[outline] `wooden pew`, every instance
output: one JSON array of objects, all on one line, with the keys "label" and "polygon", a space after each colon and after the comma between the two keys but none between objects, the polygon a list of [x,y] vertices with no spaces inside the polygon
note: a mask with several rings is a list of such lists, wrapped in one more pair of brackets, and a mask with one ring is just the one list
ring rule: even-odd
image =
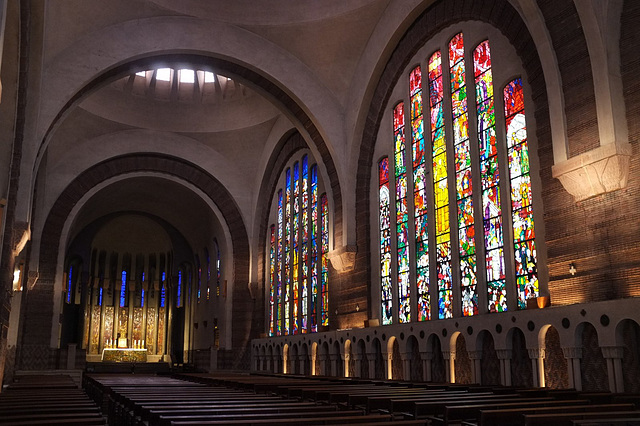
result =
[{"label": "wooden pew", "polygon": [[523,424],[526,426],[546,426],[551,424],[559,426],[571,426],[574,420],[599,420],[608,421],[611,419],[619,418],[634,419],[640,420],[640,411],[636,411],[622,410],[624,411],[576,412],[569,412],[549,414],[527,414],[521,415],[525,418]]}]

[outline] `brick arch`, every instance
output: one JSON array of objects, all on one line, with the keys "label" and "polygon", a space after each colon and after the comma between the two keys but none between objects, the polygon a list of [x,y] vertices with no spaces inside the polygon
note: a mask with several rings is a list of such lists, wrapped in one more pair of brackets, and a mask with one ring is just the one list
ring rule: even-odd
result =
[{"label": "brick arch", "polygon": [[370,214],[369,197],[372,177],[371,170],[379,127],[390,97],[391,93],[415,54],[429,39],[448,26],[467,20],[483,21],[497,28],[510,42],[515,48],[522,62],[531,88],[535,107],[536,133],[538,142],[541,170],[549,173],[553,161],[551,144],[550,121],[546,88],[542,67],[533,39],[520,15],[507,0],[464,1],[459,7],[451,8],[451,1],[440,0],[420,14],[402,37],[391,54],[379,78],[372,97],[362,136],[358,164],[356,188],[356,238],[358,249],[359,265],[367,269],[356,275],[362,280],[357,283],[368,287],[371,283],[371,269]]},{"label": "brick arch", "polygon": [[[203,69],[212,70],[236,79],[247,84],[259,93],[280,105],[292,115],[307,132],[319,153],[322,163],[326,170],[333,197],[334,213],[334,235],[335,241],[342,241],[343,228],[342,223],[342,201],[341,188],[336,167],[326,142],[313,121],[298,100],[293,98],[275,82],[254,70],[222,58],[211,57],[197,54],[178,53],[174,54],[159,54],[130,61],[107,70],[85,86],[74,95],[57,114],[51,125],[47,130],[38,151],[39,157],[42,150],[46,149],[47,141],[51,136],[66,114],[83,99],[92,92],[124,75],[136,71],[154,68],[160,63],[177,64],[189,64]],[[304,138],[299,137],[305,145]]]},{"label": "brick arch", "polygon": [[[115,176],[141,171],[156,172],[175,176],[191,183],[205,193],[218,207],[229,229],[233,245],[233,267],[234,281],[241,283],[248,283],[249,259],[249,245],[247,232],[237,205],[228,190],[216,179],[204,170],[193,164],[181,159],[158,154],[146,153],[139,153],[112,158],[97,164],[77,176],[60,195],[51,208],[44,225],[40,244],[39,275],[38,284],[29,293],[30,297],[35,297],[34,301],[48,301],[48,303],[27,303],[27,311],[24,328],[24,344],[45,347],[49,347],[54,282],[57,265],[58,251],[63,227],[73,208],[87,192],[97,185]],[[248,368],[250,352],[248,346],[250,338],[258,336],[258,330],[252,327],[254,308],[247,286],[240,284],[233,287],[234,310],[232,348],[234,355],[233,368]]]}]

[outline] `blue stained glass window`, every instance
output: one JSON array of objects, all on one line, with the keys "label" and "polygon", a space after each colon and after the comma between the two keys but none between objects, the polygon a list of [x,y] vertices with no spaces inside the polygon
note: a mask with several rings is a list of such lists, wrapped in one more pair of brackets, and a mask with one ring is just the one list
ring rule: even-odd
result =
[{"label": "blue stained glass window", "polygon": [[181,308],[182,304],[182,286],[183,282],[182,278],[183,278],[182,272],[180,269],[178,272],[178,280],[177,291],[176,306]]},{"label": "blue stained glass window", "polygon": [[124,307],[126,302],[127,281],[127,272],[123,270],[122,273],[122,282],[120,296],[120,307]]},{"label": "blue stained glass window", "polygon": [[72,283],[73,270],[73,266],[70,266],[69,269],[68,277],[67,298],[67,303],[71,303]]}]

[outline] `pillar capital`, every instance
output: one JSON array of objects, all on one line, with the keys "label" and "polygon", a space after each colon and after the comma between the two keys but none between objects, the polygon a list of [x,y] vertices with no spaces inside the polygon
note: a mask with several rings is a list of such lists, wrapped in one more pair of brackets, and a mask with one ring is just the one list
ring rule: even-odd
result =
[{"label": "pillar capital", "polygon": [[582,357],[582,347],[563,347],[562,350],[565,357],[566,358],[581,359]]},{"label": "pillar capital", "polygon": [[433,358],[433,352],[431,351],[421,351],[420,354],[422,360],[432,360]]},{"label": "pillar capital", "polygon": [[443,358],[447,360],[455,360],[456,358],[456,351],[443,351]]},{"label": "pillar capital", "polygon": [[512,357],[512,350],[506,349],[500,349],[495,351],[498,359],[502,360],[511,359]]},{"label": "pillar capital", "polygon": [[480,350],[477,350],[473,351],[468,351],[469,358],[473,360],[481,360],[482,358],[482,351]]},{"label": "pillar capital", "polygon": [[545,357],[545,348],[530,348],[532,349],[527,349],[529,356],[530,359],[544,359]]},{"label": "pillar capital", "polygon": [[602,348],[601,346],[602,353],[604,358],[609,359],[622,359],[623,357],[624,351],[624,347],[620,346],[603,346]]}]

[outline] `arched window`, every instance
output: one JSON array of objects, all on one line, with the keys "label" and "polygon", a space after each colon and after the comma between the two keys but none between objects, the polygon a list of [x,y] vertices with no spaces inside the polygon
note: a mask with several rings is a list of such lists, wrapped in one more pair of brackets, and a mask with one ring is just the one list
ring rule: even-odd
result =
[{"label": "arched window", "polygon": [[265,276],[269,280],[267,300],[267,317],[268,331],[271,336],[317,332],[318,325],[327,326],[329,322],[328,299],[329,204],[326,194],[320,194],[323,183],[319,182],[317,164],[309,165],[309,155],[306,150],[293,157],[281,176],[271,210],[272,223],[267,234],[267,248],[268,258]]},{"label": "arched window", "polygon": [[197,280],[196,287],[197,285],[196,292],[197,303],[200,303],[201,297],[202,274],[200,259],[199,257],[196,253],[195,258],[195,265],[197,277],[196,278]]},{"label": "arched window", "polygon": [[207,248],[205,246],[204,250],[207,266],[207,278],[206,289],[206,299],[209,300],[210,298],[210,293],[211,271],[211,261],[209,252]]},{"label": "arched window", "polygon": [[[387,155],[377,163],[380,293],[381,324],[429,320],[434,309],[439,319],[526,308],[526,299],[538,296],[539,291],[531,179],[524,107],[525,88],[521,77],[502,81],[503,96],[495,100],[490,40],[486,39],[470,50],[461,32],[441,42],[442,48],[416,59],[421,63],[412,67],[393,93],[405,92],[390,110],[391,134],[379,134]],[[427,138],[424,134],[424,116],[429,116]],[[410,187],[413,197],[407,196]]]},{"label": "arched window", "polygon": [[216,255],[216,297],[220,297],[221,275],[221,257],[220,248],[216,239],[214,239],[214,248]]}]

